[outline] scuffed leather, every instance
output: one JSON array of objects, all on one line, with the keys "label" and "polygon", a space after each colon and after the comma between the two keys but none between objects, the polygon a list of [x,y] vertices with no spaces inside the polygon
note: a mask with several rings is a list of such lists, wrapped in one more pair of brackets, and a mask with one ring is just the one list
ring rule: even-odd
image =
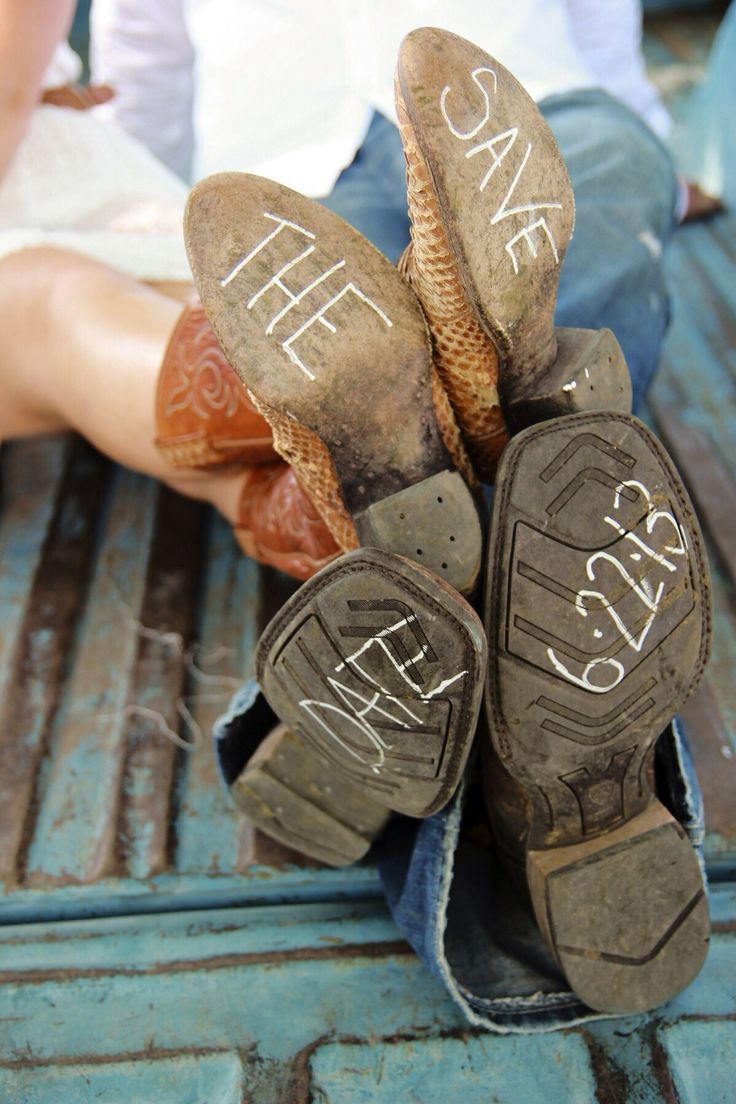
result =
[{"label": "scuffed leather", "polygon": [[298,579],[306,580],[341,553],[340,549],[298,481],[293,469],[283,462],[252,468],[247,474],[242,491],[236,535],[245,552],[258,561],[275,567]]},{"label": "scuffed leather", "polygon": [[159,375],[156,402],[157,445],[169,463],[178,468],[205,467],[234,462],[250,464],[268,463],[276,459],[270,426],[253,405],[243,384],[226,359],[201,305],[197,302],[185,308],[170,338]]}]

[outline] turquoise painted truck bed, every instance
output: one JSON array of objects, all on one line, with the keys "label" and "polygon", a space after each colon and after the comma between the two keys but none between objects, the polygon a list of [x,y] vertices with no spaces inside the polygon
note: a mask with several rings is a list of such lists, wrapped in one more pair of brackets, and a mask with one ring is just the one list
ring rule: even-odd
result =
[{"label": "turquoise painted truck bed", "polygon": [[[292,588],[287,581],[242,559],[226,526],[200,507],[108,463],[77,438],[56,438],[3,446],[0,546],[0,1103],[151,1102],[173,1104],[421,1102],[564,1102],[706,1104],[736,1101],[736,696],[732,684],[736,655],[736,278],[736,215],[723,215],[710,224],[679,229],[669,259],[676,313],[649,412],[689,484],[709,543],[716,610],[714,654],[705,684],[685,712],[705,793],[713,941],[703,975],[672,1004],[648,1016],[623,1018],[540,1036],[490,1036],[468,1030],[454,1006],[421,966],[388,917],[373,870],[363,866],[336,872],[308,863],[250,830],[219,786],[208,736],[212,722],[249,666],[258,632]],[[700,75],[716,20],[707,14],[659,18],[648,27],[647,56],[683,120],[691,78]]]}]

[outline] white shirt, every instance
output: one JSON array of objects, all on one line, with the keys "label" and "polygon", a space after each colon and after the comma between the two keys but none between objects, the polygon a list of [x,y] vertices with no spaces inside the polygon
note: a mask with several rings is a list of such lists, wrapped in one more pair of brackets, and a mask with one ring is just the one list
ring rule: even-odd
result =
[{"label": "white shirt", "polygon": [[82,61],[65,40],[58,44],[44,74],[42,85],[43,89],[49,89],[58,88],[68,84],[74,84],[80,80],[83,69]]},{"label": "white shirt", "polygon": [[537,101],[554,93],[606,84],[605,73],[595,71],[575,37],[571,11],[595,24],[590,13],[597,12],[608,30],[625,16],[627,26],[642,26],[638,0],[438,0],[95,0],[92,11],[92,63],[94,80],[112,85],[118,94],[104,109],[178,172],[196,179],[213,172],[235,169],[259,173],[313,196],[328,195],[341,169],[351,161],[364,136],[374,108],[393,119],[393,74],[400,41],[411,28],[428,25],[443,27],[475,42],[509,68]]}]

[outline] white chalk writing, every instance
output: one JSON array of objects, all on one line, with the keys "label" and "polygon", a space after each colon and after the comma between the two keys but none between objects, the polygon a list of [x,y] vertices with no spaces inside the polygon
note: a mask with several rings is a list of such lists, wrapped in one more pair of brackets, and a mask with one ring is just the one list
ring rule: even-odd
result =
[{"label": "white chalk writing", "polygon": [[[553,231],[544,215],[532,219],[507,240],[504,247],[510,258],[515,274],[521,270],[516,246],[524,242],[533,261],[539,257],[540,234],[546,240],[554,258],[555,264],[559,264],[559,253]],[[543,210],[562,209],[562,203],[552,200],[537,200],[509,206],[525,171],[533,149],[532,142],[528,142],[511,183],[490,220],[493,227],[511,217],[527,214],[533,215]],[[440,96],[440,110],[451,134],[460,141],[465,142],[477,137],[490,121],[492,114],[491,97],[488,89],[480,79],[480,74],[489,74],[493,79],[493,96],[498,93],[498,81],[496,73],[488,67],[479,67],[470,73],[471,78],[483,96],[483,115],[475,125],[463,132],[448,115],[447,102],[451,92],[450,85],[445,86]],[[519,136],[519,126],[512,126],[484,140],[465,153],[466,160],[484,153],[490,156],[491,164],[480,182],[478,190],[483,193],[496,172],[513,149]]]},{"label": "white chalk writing", "polygon": [[[407,627],[415,617],[409,616],[398,620],[367,638],[356,650],[335,667],[335,674],[327,678],[328,684],[342,704],[314,699],[302,699],[299,704],[314,722],[352,758],[369,768],[376,775],[385,765],[386,755],[392,748],[378,730],[382,721],[389,723],[389,727],[409,732],[426,729],[426,718],[421,715],[421,704],[428,703],[467,675],[467,669],[445,677],[438,677],[428,687],[416,680],[425,664],[428,645],[423,645],[402,661],[399,657],[401,653],[391,647],[391,637]],[[390,692],[379,679],[377,671],[387,660],[410,692],[413,708],[405,700]],[[375,687],[371,693],[360,693],[337,676],[351,669],[363,681]],[[357,743],[353,743],[337,730],[332,720],[347,723],[355,732]],[[370,760],[366,762],[366,742],[370,753]]]},{"label": "white chalk writing", "polygon": [[[265,331],[269,338],[284,319],[321,285],[331,280],[335,274],[346,268],[346,260],[340,259],[331,264],[297,291],[284,282],[288,274],[294,274],[298,266],[315,253],[316,244],[309,244],[271,273],[262,285],[251,293],[246,302],[246,310],[251,311],[271,292],[276,291],[287,300],[265,323]],[[278,342],[289,358],[311,382],[317,378],[314,370],[305,363],[295,347],[295,343],[318,322],[330,335],[337,332],[337,325],[327,317],[328,312],[347,295],[351,295],[375,313],[386,327],[394,325],[386,313],[350,279],[349,280],[336,290],[332,287],[330,296],[316,308],[311,315],[292,332]],[[219,281],[223,289],[243,275],[251,264],[286,230],[312,243],[318,241],[315,234],[292,221],[265,211],[264,217],[277,225],[242,258],[238,260],[227,275]]]},{"label": "white chalk writing", "polygon": [[[615,490],[613,502],[614,512],[620,508],[623,488],[630,488],[638,492],[647,505],[646,530],[650,537],[655,528],[663,522],[672,529],[676,537],[676,543],[670,544],[663,543],[660,550],[653,548],[636,533],[627,529],[613,516],[606,514],[602,520],[612,527],[621,538],[634,544],[638,550],[629,554],[631,559],[638,563],[642,561],[642,553],[654,564],[669,573],[655,587],[646,575],[636,580],[615,556],[606,551],[595,552],[586,560],[586,575],[591,582],[598,581],[598,573],[609,565],[641,603],[647,613],[633,631],[624,621],[619,612],[602,591],[581,588],[575,595],[575,606],[579,615],[586,619],[594,607],[593,602],[611,618],[621,638],[630,649],[639,655],[660,610],[668,579],[672,581],[672,577],[681,565],[662,553],[668,553],[670,557],[687,557],[687,537],[682,527],[668,510],[656,509],[651,493],[645,485],[635,479],[619,483]],[[552,648],[548,648],[547,653],[554,669],[575,684],[596,693],[607,693],[621,681],[625,674],[624,664],[611,657],[600,657],[587,664],[579,677],[569,670]],[[607,667],[612,669],[613,681],[602,685],[592,682],[592,673]],[[603,634],[597,628],[592,635],[599,640]]]}]

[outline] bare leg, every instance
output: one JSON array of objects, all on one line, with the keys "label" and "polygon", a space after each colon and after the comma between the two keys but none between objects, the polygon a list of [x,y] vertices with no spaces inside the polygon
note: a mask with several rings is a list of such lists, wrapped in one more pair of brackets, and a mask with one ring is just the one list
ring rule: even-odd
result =
[{"label": "bare leg", "polygon": [[151,287],[162,295],[178,301],[183,304],[188,303],[191,299],[193,289],[192,284],[180,281],[146,281],[147,285]]},{"label": "bare leg", "polygon": [[159,369],[171,332],[182,310],[181,298],[165,295],[88,258],[72,253],[44,247],[11,255],[0,261],[0,316],[3,320],[3,339],[0,348],[0,439],[73,428],[118,462],[162,480],[183,493],[212,502],[231,522],[236,519],[242,472],[172,472],[154,445],[155,429],[154,402]]}]

